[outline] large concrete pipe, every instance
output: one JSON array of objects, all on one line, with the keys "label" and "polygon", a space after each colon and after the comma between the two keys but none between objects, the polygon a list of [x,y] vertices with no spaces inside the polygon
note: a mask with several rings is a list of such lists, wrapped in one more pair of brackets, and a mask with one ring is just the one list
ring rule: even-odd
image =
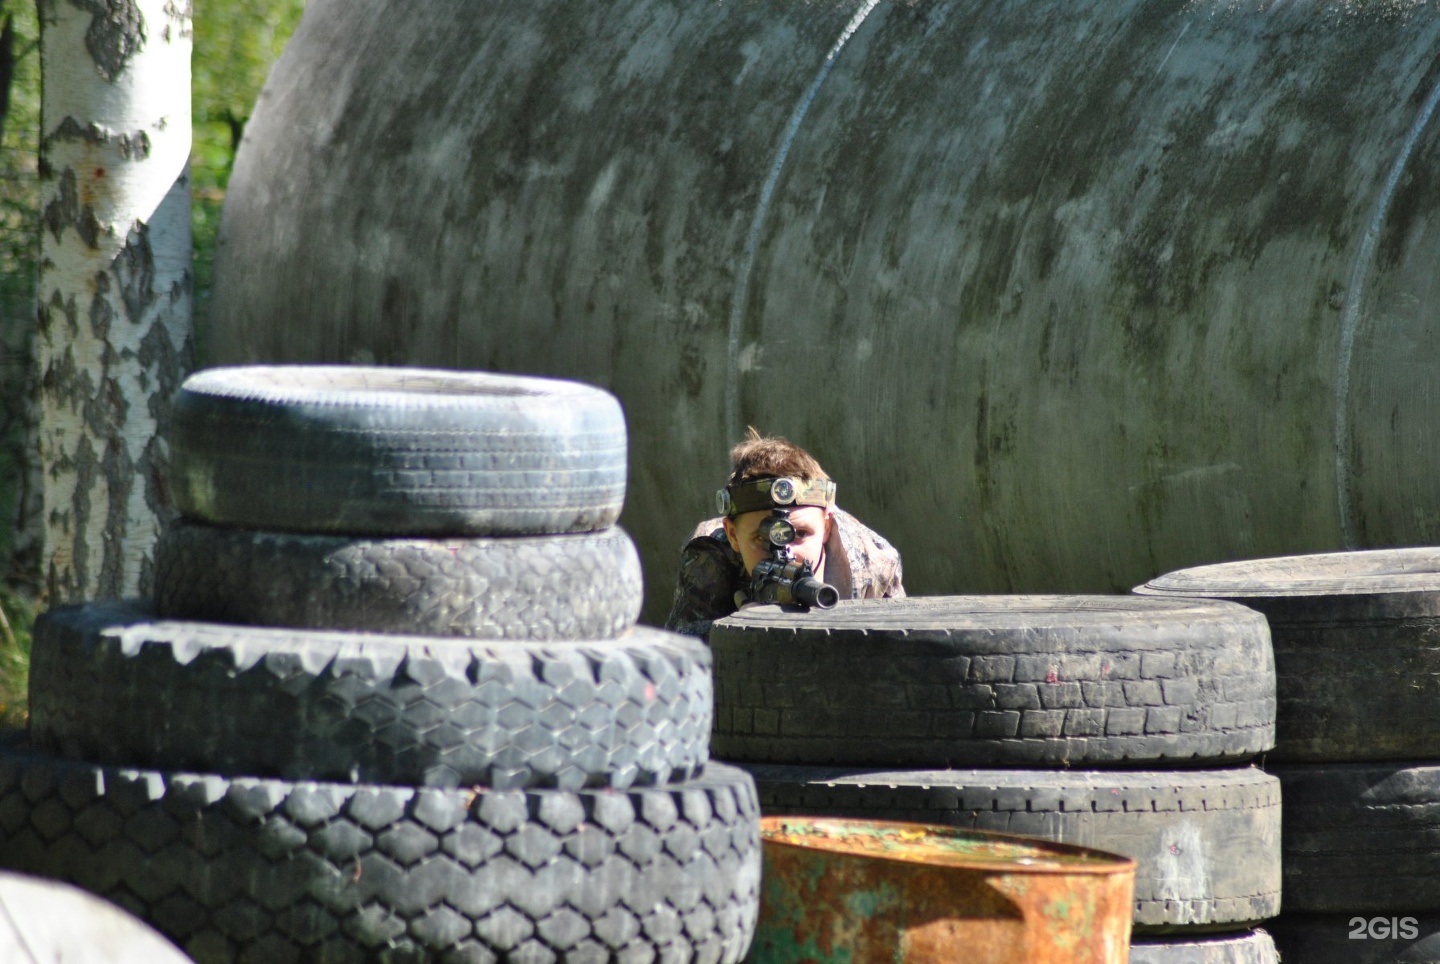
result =
[{"label": "large concrete pipe", "polygon": [[1428,542],[1440,538],[1440,224],[1440,3],[1397,0],[606,0],[315,0],[268,83],[237,160],[221,234],[207,362],[348,360],[503,370],[578,378],[612,388],[626,406],[633,454],[625,524],[647,564],[647,620],[664,618],[680,541],[710,509],[730,445],[749,423],[809,446],[839,481],[840,501],[899,545],[911,592],[1122,589],[1161,572],[1202,562],[1306,550]]}]

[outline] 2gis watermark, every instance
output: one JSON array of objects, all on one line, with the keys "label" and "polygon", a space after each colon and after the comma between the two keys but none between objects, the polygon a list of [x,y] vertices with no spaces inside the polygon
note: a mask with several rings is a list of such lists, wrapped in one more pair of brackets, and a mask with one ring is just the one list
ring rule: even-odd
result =
[{"label": "2gis watermark", "polygon": [[1349,919],[1348,937],[1352,940],[1387,940],[1391,939],[1412,940],[1419,936],[1418,921],[1413,917],[1374,917],[1368,918],[1356,916]]}]

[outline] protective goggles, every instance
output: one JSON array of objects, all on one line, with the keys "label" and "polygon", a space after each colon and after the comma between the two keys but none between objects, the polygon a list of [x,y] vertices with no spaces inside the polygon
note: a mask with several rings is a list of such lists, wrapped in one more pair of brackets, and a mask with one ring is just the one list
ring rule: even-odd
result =
[{"label": "protective goggles", "polygon": [[722,515],[733,517],[748,512],[798,506],[813,506],[827,508],[834,503],[836,486],[832,480],[813,480],[793,478],[771,478],[757,480],[723,488],[717,492],[717,507]]}]

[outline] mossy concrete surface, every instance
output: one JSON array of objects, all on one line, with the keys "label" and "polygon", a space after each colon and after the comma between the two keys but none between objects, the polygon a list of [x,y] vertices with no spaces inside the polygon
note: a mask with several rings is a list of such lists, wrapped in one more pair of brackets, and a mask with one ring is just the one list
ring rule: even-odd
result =
[{"label": "mossy concrete surface", "polygon": [[646,561],[648,621],[666,613],[678,550],[726,473],[725,451],[749,423],[804,443],[839,482],[839,500],[902,549],[910,592],[1119,591],[1164,571],[1221,559],[1440,540],[1436,298],[1440,3],[1415,1],[1294,3],[1281,0],[1076,0],[793,3],[783,0],[473,3],[459,19],[445,0],[316,0],[273,73],[239,152],[220,236],[208,363],[327,360],[490,369],[572,377],[611,388],[626,406],[631,450],[626,526]]}]

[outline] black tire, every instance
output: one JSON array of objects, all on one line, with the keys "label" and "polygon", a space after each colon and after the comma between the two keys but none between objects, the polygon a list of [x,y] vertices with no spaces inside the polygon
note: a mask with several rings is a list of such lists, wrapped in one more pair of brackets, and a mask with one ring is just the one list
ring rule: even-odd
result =
[{"label": "black tire", "polygon": [[418,369],[299,365],[210,369],[189,377],[174,397],[171,413],[171,485],[177,509],[188,518],[219,525],[260,530],[386,536],[524,535],[592,531],[612,526],[620,514],[626,482],[626,429],[619,401],[602,389],[573,382],[485,373]]},{"label": "black tire", "polygon": [[0,749],[0,865],[76,884],[137,914],[184,948],[198,964],[383,961],[739,961],[754,935],[760,866],[758,814],[751,779],[735,769],[714,764],[692,781],[670,787],[611,792],[453,790],[290,782],[103,767]]},{"label": "black tire", "polygon": [[1278,712],[1276,746],[1268,759],[1278,762],[1335,762],[1424,759],[1440,756],[1440,715],[1433,711],[1440,699],[1440,549],[1413,548],[1318,554],[1232,562],[1171,572],[1136,588],[1135,593],[1173,598],[1234,600],[1264,613],[1270,623],[1275,659]]},{"label": "black tire", "polygon": [[717,681],[713,750],[719,758],[763,762],[922,767],[1212,763],[1244,761],[1270,747],[1274,732],[1274,681],[1268,632],[1263,616],[1235,604],[1178,602],[1122,596],[955,596],[843,602],[832,610],[798,613],[771,606],[750,608],[715,623],[710,635]]},{"label": "black tire", "polygon": [[155,606],[161,617],[254,625],[531,641],[615,638],[634,625],[643,602],[643,580],[638,554],[628,535],[618,528],[583,534],[501,538],[381,540],[247,531],[181,522],[167,527],[157,544],[155,558]]},{"label": "black tire", "polygon": [[1119,853],[1137,860],[1134,925],[1138,933],[1235,929],[1275,916],[1281,906],[1280,782],[1258,769],[1160,771],[1058,771],[1000,770],[882,771],[752,764],[746,767],[756,780],[762,811],[767,815],[819,815],[907,821],[1028,835]]},{"label": "black tire", "polygon": [[[1257,930],[1241,935],[1228,935],[1168,941],[1136,940],[1130,944],[1130,964],[1275,964],[1279,961],[1275,942],[1265,930]],[[1306,958],[1295,958],[1300,964],[1305,964]]]},{"label": "black tire", "polygon": [[1286,964],[1440,964],[1440,914],[1391,914],[1347,913],[1328,915],[1287,913],[1266,924]]},{"label": "black tire", "polygon": [[1285,911],[1291,913],[1356,914],[1428,913],[1440,911],[1440,763],[1371,763],[1347,764],[1299,764],[1269,767],[1282,784]]},{"label": "black tire", "polygon": [[136,605],[109,603],[65,607],[43,614],[35,625],[30,682],[31,730],[37,748],[94,762],[218,773],[436,786],[559,787],[651,785],[687,777],[707,761],[712,685],[709,653],[698,640],[642,626],[616,640],[565,642],[479,642],[150,620]]}]

